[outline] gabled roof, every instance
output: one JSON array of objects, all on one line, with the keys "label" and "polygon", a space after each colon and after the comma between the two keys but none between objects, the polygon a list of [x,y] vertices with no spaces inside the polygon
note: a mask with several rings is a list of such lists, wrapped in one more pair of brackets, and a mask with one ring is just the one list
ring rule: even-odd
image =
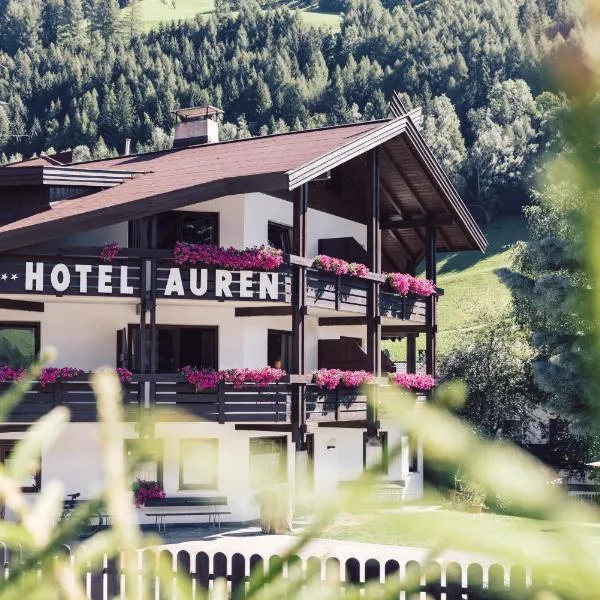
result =
[{"label": "gabled roof", "polygon": [[[394,144],[401,138],[408,144],[408,154],[417,156],[421,173],[419,186],[431,188],[429,205],[422,205],[420,211],[438,210],[451,215],[455,219],[447,233],[447,249],[477,248],[484,249],[486,245],[484,237],[424,143],[410,116],[406,115],[393,119],[245,139],[77,164],[62,168],[75,171],[83,181],[87,173],[91,180],[99,173],[115,172],[130,177],[118,185],[77,199],[61,203],[48,210],[0,227],[0,252],[46,241],[77,231],[83,231],[184,206],[201,201],[238,193],[289,191],[321,174],[358,157],[377,146],[386,147],[389,154],[406,153],[404,148]],[[402,215],[402,197],[393,199]],[[412,208],[406,212],[407,219],[413,214]],[[395,194],[390,184],[389,195]]]}]

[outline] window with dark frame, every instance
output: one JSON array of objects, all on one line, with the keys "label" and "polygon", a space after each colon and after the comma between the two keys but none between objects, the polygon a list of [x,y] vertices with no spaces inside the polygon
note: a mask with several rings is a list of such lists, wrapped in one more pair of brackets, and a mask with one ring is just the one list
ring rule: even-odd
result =
[{"label": "window with dark frame", "polygon": [[[41,461],[40,464],[40,470],[26,478],[22,483],[21,491],[25,493],[36,493],[41,491]],[[3,439],[0,442],[0,463],[4,465],[10,458],[19,440]]]},{"label": "window with dark frame", "polygon": [[292,251],[293,238],[292,236],[293,228],[289,226],[270,222],[268,222],[268,241],[269,245],[283,251],[284,254],[290,254]]},{"label": "window with dark frame", "polygon": [[[379,442],[381,445],[381,473],[387,476],[389,469],[389,457],[388,436],[388,432],[380,431],[378,437]],[[363,468],[366,468],[371,465],[367,465],[367,447],[369,440],[366,432],[363,432]]]},{"label": "window with dark frame", "polygon": [[6,365],[16,368],[27,367],[36,360],[40,350],[40,324],[37,322],[9,322],[0,322],[0,365]]},{"label": "window with dark frame", "polygon": [[[219,212],[174,211],[157,214],[157,249],[172,249],[177,241],[202,244],[219,244]],[[129,237],[130,247],[140,247],[145,236],[145,246],[150,247],[150,231],[140,231],[140,221],[131,221],[129,225]]]},{"label": "window with dark frame", "polygon": [[412,436],[408,436],[408,465],[410,473],[414,473],[418,472],[418,442]]},{"label": "window with dark frame", "polygon": [[[185,366],[191,366],[199,368],[218,368],[218,327],[212,326],[197,326],[157,325],[157,340],[156,357],[157,371],[161,373],[174,373]],[[129,368],[136,373],[140,371],[139,342],[140,325],[129,325],[128,337],[129,343]],[[150,330],[147,326],[146,343],[146,356],[150,356],[151,341]],[[147,370],[150,365],[146,365]]]},{"label": "window with dark frame", "polygon": [[287,482],[287,436],[269,436],[265,437],[254,437],[249,439],[250,461],[249,470],[250,482],[251,489],[259,490],[268,485]]},{"label": "window with dark frame", "polygon": [[218,489],[218,439],[213,438],[205,439],[179,439],[179,490]]},{"label": "window with dark frame", "polygon": [[152,440],[153,446],[151,452],[148,452],[148,440],[141,441],[137,438],[124,439],[124,454],[128,465],[133,467],[136,462],[131,483],[138,479],[149,481],[155,481],[163,487],[164,459],[164,443],[162,439],[156,439]]},{"label": "window with dark frame", "polygon": [[289,373],[291,372],[292,338],[292,332],[276,330],[268,330],[268,340],[267,357],[269,366],[282,369]]}]

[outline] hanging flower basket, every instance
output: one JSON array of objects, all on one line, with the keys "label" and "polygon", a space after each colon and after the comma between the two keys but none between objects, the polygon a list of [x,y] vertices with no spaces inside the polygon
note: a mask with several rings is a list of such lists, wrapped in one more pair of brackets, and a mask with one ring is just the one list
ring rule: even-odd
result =
[{"label": "hanging flower basket", "polygon": [[175,244],[173,255],[175,263],[181,265],[187,264],[192,265],[200,264],[210,266],[215,266],[235,270],[253,270],[276,271],[283,263],[283,251],[266,245],[239,250],[232,247],[226,248],[209,244],[196,244],[179,241]]},{"label": "hanging flower basket", "polygon": [[148,500],[153,499],[165,499],[166,494],[162,486],[158,482],[138,479],[133,483],[133,489],[136,508],[139,508],[145,505]]},{"label": "hanging flower basket", "polygon": [[334,390],[341,386],[345,388],[356,388],[363,384],[373,382],[373,374],[363,370],[354,371],[334,369],[320,369],[312,373],[312,380],[314,384],[323,389]]},{"label": "hanging flower basket", "polygon": [[101,250],[100,255],[100,259],[104,262],[111,263],[118,254],[122,248],[115,240],[113,242],[105,244]]},{"label": "hanging flower basket", "polygon": [[435,379],[430,375],[424,374],[402,373],[397,372],[392,374],[390,378],[392,382],[406,389],[413,391],[419,391],[423,392],[431,390],[435,385]]},{"label": "hanging flower basket", "polygon": [[264,387],[276,383],[288,374],[284,370],[271,367],[266,367],[255,369],[238,368],[218,371],[211,369],[199,369],[189,366],[185,366],[179,371],[188,383],[194,385],[197,392],[207,389],[215,389],[220,382],[234,385],[232,386],[238,389],[249,383],[255,384],[260,387]]}]

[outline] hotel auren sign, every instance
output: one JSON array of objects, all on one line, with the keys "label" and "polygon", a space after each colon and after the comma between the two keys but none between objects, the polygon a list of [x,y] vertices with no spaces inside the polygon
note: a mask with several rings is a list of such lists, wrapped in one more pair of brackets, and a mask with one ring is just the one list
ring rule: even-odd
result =
[{"label": "hotel auren sign", "polygon": [[[140,262],[106,264],[94,259],[65,259],[55,258],[42,261],[30,260],[0,259],[0,294],[22,294],[123,297],[140,297],[141,267]],[[289,275],[284,272],[229,271],[223,269],[167,266],[158,264],[156,276],[156,294],[158,298],[197,298],[210,300],[271,301],[285,301],[289,283]],[[151,275],[148,269],[147,282]]]}]

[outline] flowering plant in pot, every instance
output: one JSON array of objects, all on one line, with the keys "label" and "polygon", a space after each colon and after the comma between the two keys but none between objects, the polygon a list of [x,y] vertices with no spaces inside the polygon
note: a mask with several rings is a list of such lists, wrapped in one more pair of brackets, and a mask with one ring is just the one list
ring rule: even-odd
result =
[{"label": "flowering plant in pot", "polygon": [[179,265],[188,264],[193,265],[200,264],[210,266],[215,266],[235,270],[256,270],[272,271],[277,270],[283,263],[283,251],[269,246],[252,247],[240,250],[232,247],[226,248],[211,244],[199,244],[176,241],[173,253],[174,262]]},{"label": "flowering plant in pot", "polygon": [[136,508],[139,508],[145,505],[146,501],[152,499],[162,499],[166,497],[166,494],[161,484],[155,481],[144,480],[137,478],[133,485],[133,489]]}]

